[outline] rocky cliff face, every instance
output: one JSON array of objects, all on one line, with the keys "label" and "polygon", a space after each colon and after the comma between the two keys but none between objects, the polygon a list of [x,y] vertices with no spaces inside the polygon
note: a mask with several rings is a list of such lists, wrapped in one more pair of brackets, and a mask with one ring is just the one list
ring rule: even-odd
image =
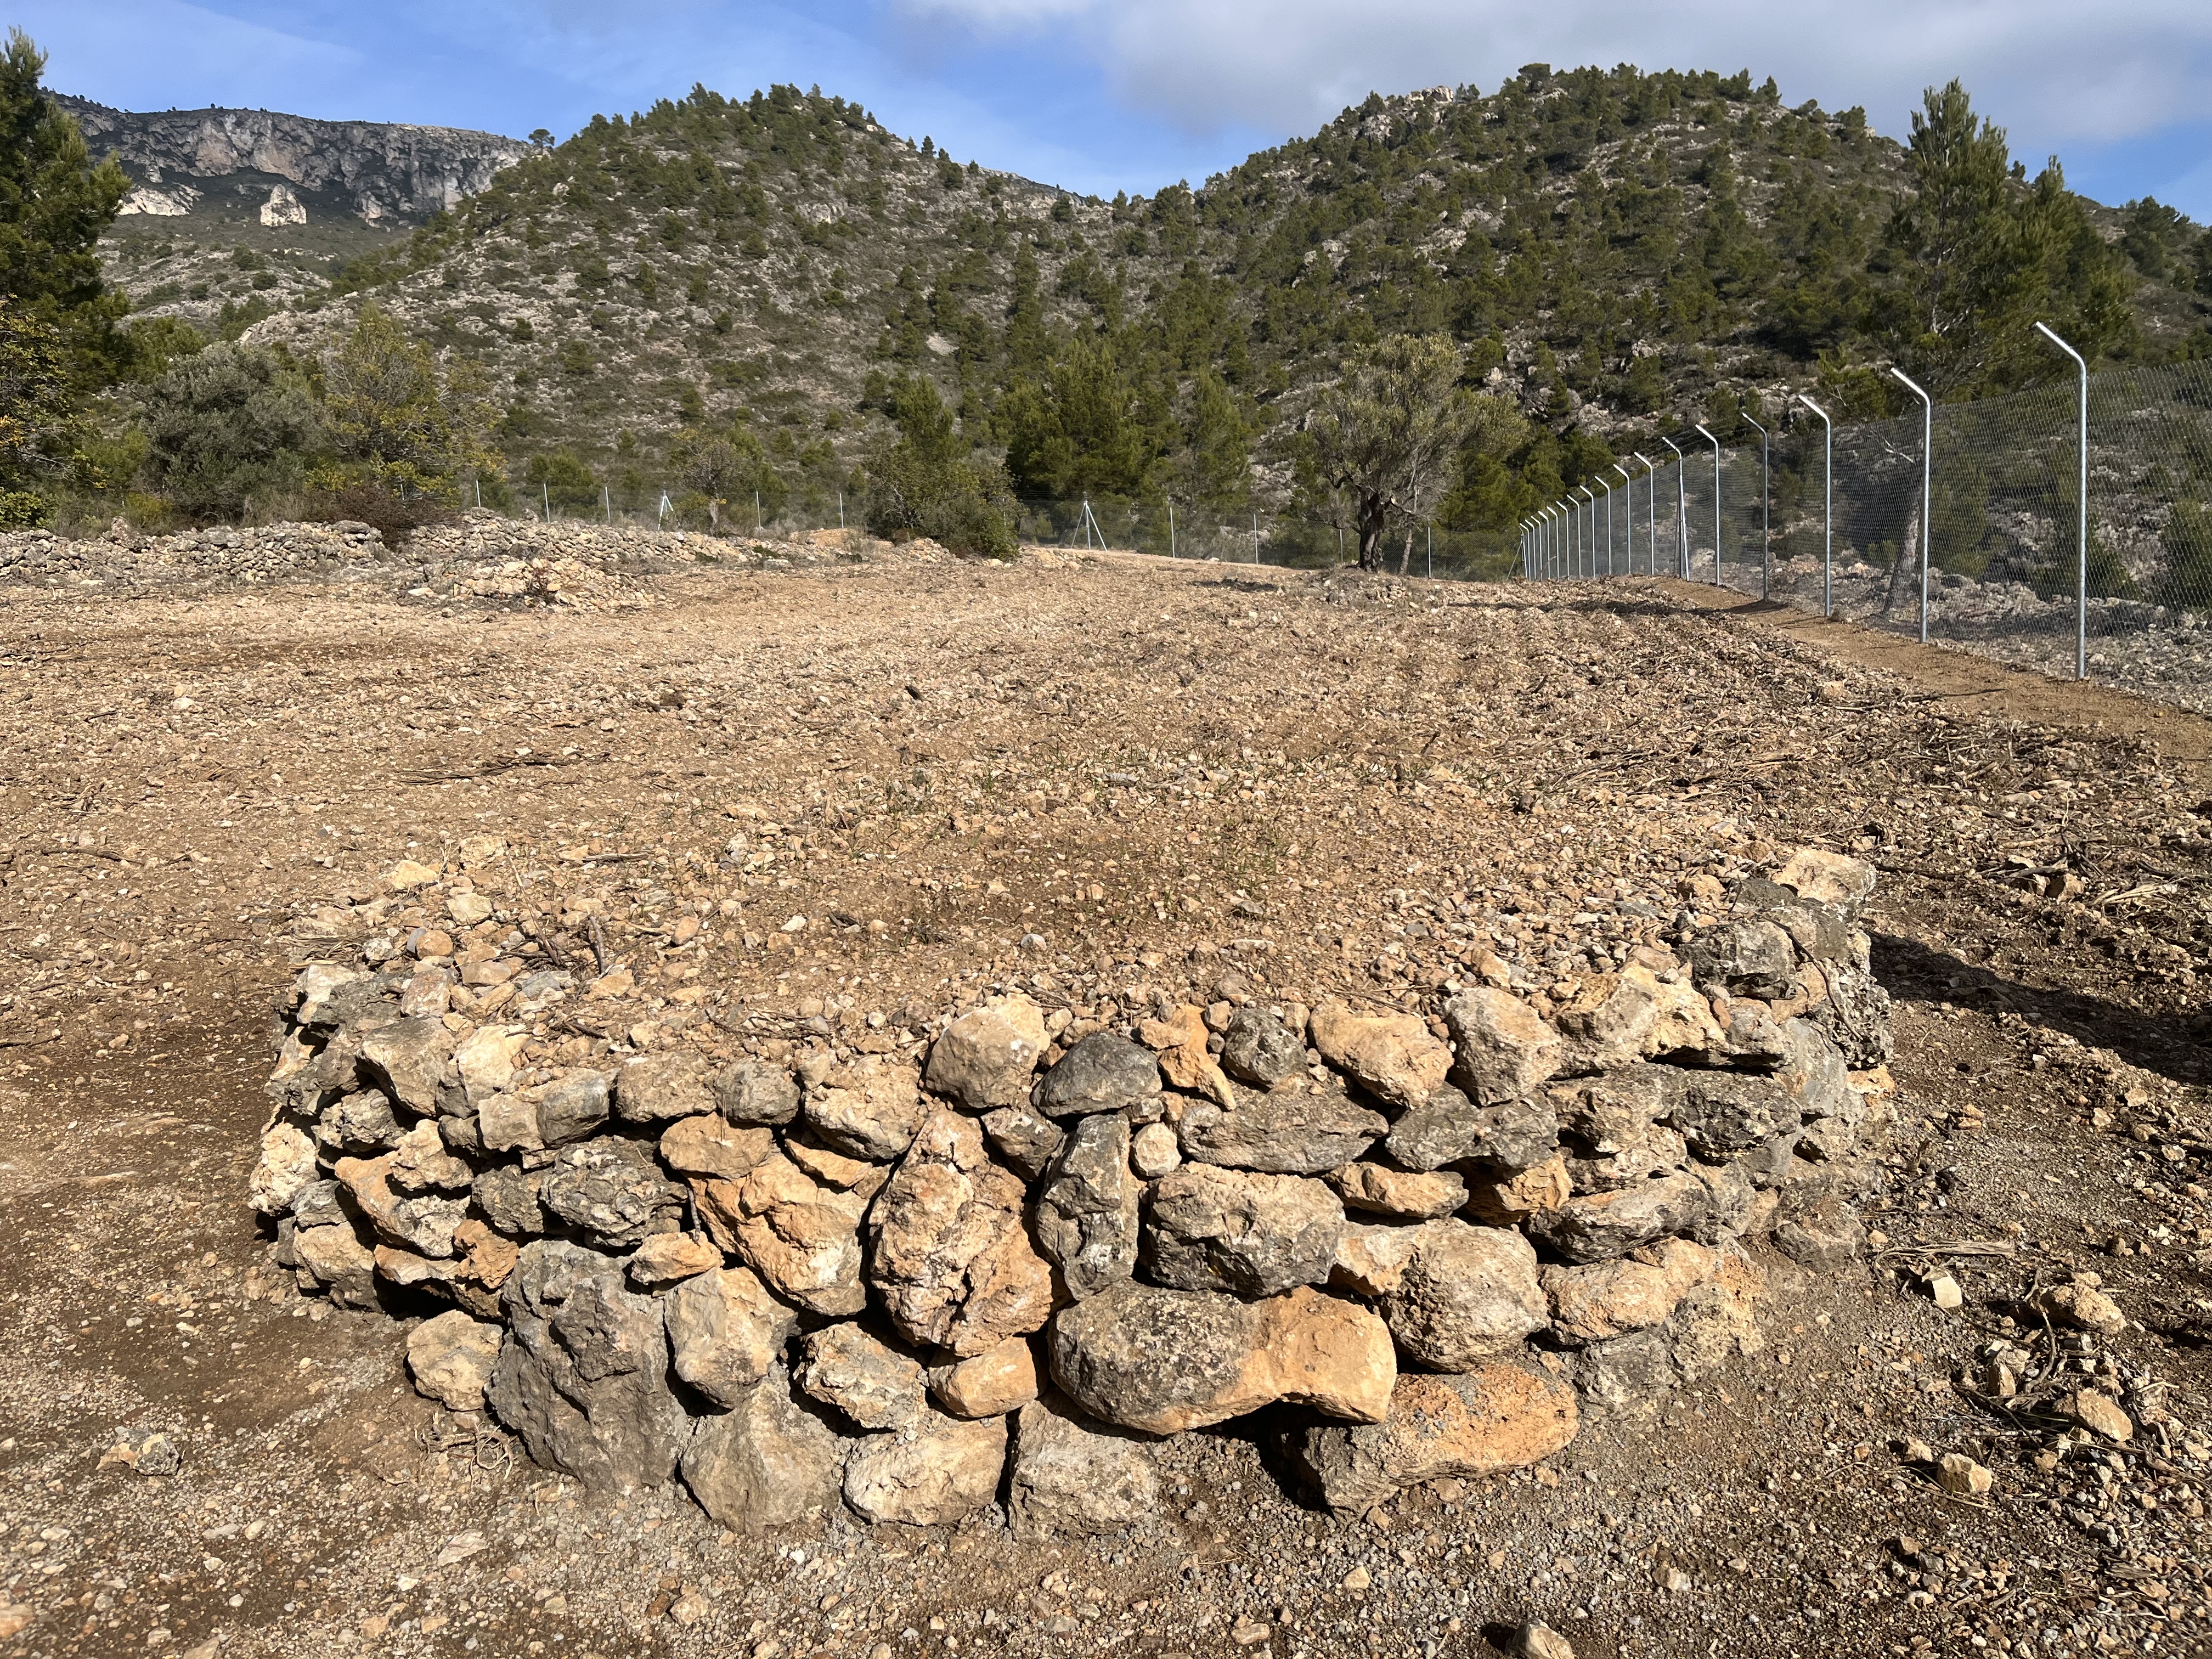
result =
[{"label": "rocky cliff face", "polygon": [[528,143],[489,133],[447,128],[363,122],[333,122],[264,111],[216,108],[149,112],[121,112],[71,96],[58,100],[78,120],[95,153],[113,152],[137,187],[123,208],[124,215],[172,219],[197,218],[217,210],[227,219],[250,210],[264,226],[296,225],[327,216],[349,216],[380,229],[410,226],[482,191],[501,170],[530,152]]}]

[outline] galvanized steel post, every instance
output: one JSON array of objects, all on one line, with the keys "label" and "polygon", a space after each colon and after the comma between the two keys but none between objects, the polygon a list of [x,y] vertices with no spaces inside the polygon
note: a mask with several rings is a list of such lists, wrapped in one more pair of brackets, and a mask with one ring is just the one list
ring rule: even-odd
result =
[{"label": "galvanized steel post", "polygon": [[1771,476],[1769,462],[1769,431],[1739,404],[1739,416],[1760,432],[1762,441],[1762,599],[1771,599]]},{"label": "galvanized steel post", "polygon": [[1833,617],[1832,579],[1832,423],[1824,410],[1804,394],[1798,394],[1797,399],[1823,421],[1825,432],[1824,457],[1824,617]]},{"label": "galvanized steel post", "polygon": [[1722,516],[1722,465],[1721,448],[1718,440],[1700,423],[1695,429],[1712,444],[1714,459],[1716,568],[1715,586],[1723,585]]},{"label": "galvanized steel post", "polygon": [[1686,520],[1686,462],[1679,447],[1669,439],[1662,436],[1661,441],[1673,452],[1676,464],[1678,488],[1677,538],[1678,544],[1678,573],[1680,579],[1687,580],[1689,574],[1689,561]]}]

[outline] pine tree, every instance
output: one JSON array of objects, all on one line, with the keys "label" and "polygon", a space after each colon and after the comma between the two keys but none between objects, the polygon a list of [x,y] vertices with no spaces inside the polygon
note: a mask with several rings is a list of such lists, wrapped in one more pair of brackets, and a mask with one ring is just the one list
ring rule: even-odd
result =
[{"label": "pine tree", "polygon": [[40,85],[46,58],[21,29],[11,29],[0,58],[0,293],[59,329],[75,354],[72,377],[82,384],[110,377],[126,349],[115,330],[126,302],[103,287],[96,245],[130,189],[129,180],[112,157],[94,165],[78,124],[56,105]]}]

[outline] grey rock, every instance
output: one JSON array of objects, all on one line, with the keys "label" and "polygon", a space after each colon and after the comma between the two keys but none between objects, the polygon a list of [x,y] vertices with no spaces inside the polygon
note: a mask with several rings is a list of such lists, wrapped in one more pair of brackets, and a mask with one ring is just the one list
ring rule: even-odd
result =
[{"label": "grey rock", "polygon": [[864,1056],[831,1068],[819,1084],[808,1089],[802,1109],[807,1124],[831,1147],[851,1157],[881,1163],[897,1158],[909,1146],[927,1112],[918,1070],[904,1063]]},{"label": "grey rock", "polygon": [[1796,950],[1789,934],[1770,917],[1755,915],[1733,920],[1698,938],[1689,953],[1693,976],[1698,985],[1719,985],[1735,995],[1770,998],[1787,995],[1795,976],[1797,963]]},{"label": "grey rock", "polygon": [[362,1035],[359,1054],[362,1069],[378,1083],[391,1097],[422,1116],[434,1114],[437,1108],[438,1085],[454,1048],[454,1037],[436,1018],[400,1018]]},{"label": "grey rock", "polygon": [[1801,1017],[1828,1035],[1850,1068],[1860,1071],[1888,1063],[1893,1054],[1891,998],[1863,962],[1850,966],[1832,965],[1823,967],[1828,996]]},{"label": "grey rock", "polygon": [[1674,1102],[1673,1085],[1680,1078],[1676,1068],[1640,1064],[1557,1085],[1547,1095],[1560,1128],[1584,1153],[1600,1157],[1620,1152],[1641,1141],[1651,1127],[1670,1114]]},{"label": "grey rock", "polygon": [[336,1304],[366,1310],[377,1307],[374,1255],[351,1225],[299,1226],[295,1222],[290,1244],[299,1271],[309,1283],[325,1291]]},{"label": "grey rock", "polygon": [[1712,1202],[1707,1185],[1694,1174],[1684,1173],[1609,1192],[1573,1198],[1558,1209],[1539,1212],[1524,1224],[1529,1235],[1568,1263],[1583,1264],[1613,1259],[1663,1237],[1692,1233],[1705,1221]]},{"label": "grey rock", "polygon": [[608,1249],[628,1249],[653,1233],[680,1231],[686,1197],[684,1189],[665,1180],[651,1152],[637,1142],[611,1137],[562,1150],[545,1175],[539,1194],[544,1210]]},{"label": "grey rock", "polygon": [[1158,1510],[1159,1485],[1153,1452],[1145,1437],[1083,1417],[1071,1401],[1056,1393],[1048,1393],[1023,1407],[1015,1419],[1008,1487],[1012,1532],[1018,1540],[1032,1542],[1055,1535],[1096,1536],[1118,1532],[1151,1520]]},{"label": "grey rock", "polygon": [[975,1114],[1027,1102],[1036,1066],[1049,1042],[1042,1011],[1025,998],[1012,997],[992,1000],[963,1013],[951,1022],[932,1045],[923,1081],[933,1092],[951,1098]]},{"label": "grey rock", "polygon": [[773,1298],[750,1269],[741,1267],[708,1271],[684,1280],[663,1299],[665,1322],[675,1374],[714,1405],[736,1409],[776,1363],[797,1323],[795,1311]]},{"label": "grey rock", "polygon": [[1378,1308],[1401,1351],[1432,1370],[1466,1371],[1484,1358],[1515,1346],[1550,1322],[1549,1304],[1540,1283],[1536,1253],[1525,1238],[1511,1229],[1474,1226],[1455,1218],[1420,1223],[1414,1244],[1394,1288],[1379,1299]]},{"label": "grey rock", "polygon": [[1341,1201],[1324,1184],[1302,1177],[1235,1171],[1194,1164],[1182,1167],[1152,1186],[1146,1206],[1140,1256],[1147,1273],[1158,1283],[1185,1291],[1225,1291],[1248,1299],[1274,1295],[1297,1285],[1326,1284],[1346,1222]]},{"label": "grey rock", "polygon": [[744,1392],[728,1412],[703,1419],[681,1457],[684,1482],[711,1518],[723,1526],[744,1532],[794,1524],[836,1504],[848,1442],[792,1397],[789,1379],[778,1369]]},{"label": "grey rock", "polygon": [[1152,1054],[1129,1039],[1104,1030],[1082,1039],[1048,1071],[1036,1090],[1035,1104],[1049,1117],[1060,1118],[1123,1109],[1158,1093],[1163,1085],[1159,1067]]},{"label": "grey rock", "polygon": [[616,1115],[623,1121],[658,1127],[678,1119],[716,1110],[718,1103],[708,1085],[712,1066],[704,1057],[684,1053],[666,1053],[626,1060],[616,1075],[615,1098]]},{"label": "grey rock", "polygon": [[488,1400],[498,1419],[521,1437],[533,1459],[597,1489],[623,1491],[660,1486],[671,1477],[691,1434],[692,1423],[668,1386],[669,1354],[659,1304],[624,1287],[619,1265],[596,1252],[562,1241],[538,1241],[526,1246],[501,1293],[509,1334],[495,1370]]},{"label": "grey rock", "polygon": [[1573,1376],[1576,1388],[1589,1405],[1609,1411],[1653,1410],[1678,1381],[1667,1334],[1658,1328],[1645,1328],[1584,1346],[1575,1354]]},{"label": "grey rock", "polygon": [[471,1191],[474,1207],[495,1231],[510,1237],[524,1237],[538,1236],[545,1231],[546,1218],[538,1197],[544,1172],[525,1170],[515,1165],[497,1165],[480,1172]]},{"label": "grey rock", "polygon": [[1559,1070],[1565,1054],[1562,1036],[1520,1000],[1503,990],[1480,987],[1452,998],[1444,1006],[1443,1017],[1455,1054],[1449,1080],[1480,1105],[1530,1097]]},{"label": "grey rock", "polygon": [[779,1127],[791,1122],[799,1111],[800,1096],[797,1083],[787,1071],[764,1062],[742,1059],[714,1073],[708,1085],[721,1115],[732,1125]]},{"label": "grey rock", "polygon": [[1231,1015],[1222,1034],[1224,1041],[1219,1062],[1224,1073],[1236,1080],[1266,1091],[1305,1071],[1307,1060],[1303,1033],[1293,1033],[1280,1018],[1266,1009],[1248,1006]]},{"label": "grey rock", "polygon": [[997,1154],[1028,1182],[1036,1182],[1061,1145],[1065,1131],[1027,1106],[999,1108],[984,1115],[981,1121],[986,1136]]},{"label": "grey rock", "polygon": [[896,1430],[918,1422],[926,1407],[925,1368],[910,1355],[898,1351],[855,1322],[842,1322],[811,1334],[801,1342],[801,1359],[793,1370],[794,1382],[810,1397],[835,1407],[859,1428],[868,1431]]},{"label": "grey rock", "polygon": [[1059,1268],[1069,1295],[1079,1300],[1131,1275],[1138,1254],[1139,1183],[1130,1173],[1131,1127],[1126,1115],[1102,1113],[1079,1117],[1043,1177],[1034,1206],[1034,1230],[1041,1252]]},{"label": "grey rock", "polygon": [[1356,1104],[1340,1085],[1322,1088],[1286,1088],[1241,1098],[1233,1112],[1210,1103],[1194,1103],[1185,1111],[1178,1131],[1183,1155],[1194,1162],[1274,1174],[1320,1175],[1355,1160],[1390,1130],[1389,1121],[1380,1114]]},{"label": "grey rock", "polygon": [[1094,1419],[1167,1435],[1214,1423],[1269,1402],[1278,1391],[1247,1385],[1260,1340],[1252,1309],[1231,1295],[1166,1290],[1126,1281],[1054,1315],[1048,1333],[1050,1368],[1054,1380],[1079,1407]]},{"label": "grey rock", "polygon": [[1558,1143],[1558,1120],[1548,1103],[1540,1099],[1506,1098],[1492,1105],[1479,1106],[1458,1088],[1445,1086],[1397,1119],[1383,1145],[1389,1158],[1408,1170],[1428,1171],[1452,1163],[1479,1161],[1501,1170],[1516,1172],[1535,1167],[1553,1156]]},{"label": "grey rock", "polygon": [[611,1109],[609,1077],[602,1073],[571,1073],[547,1085],[537,1103],[536,1115],[538,1145],[550,1148],[570,1145],[594,1133],[609,1121]]},{"label": "grey rock", "polygon": [[1685,1072],[1676,1085],[1668,1121],[1682,1134],[1692,1151],[1710,1158],[1728,1158],[1801,1124],[1800,1098],[1778,1078],[1735,1072]]},{"label": "grey rock", "polygon": [[1855,1260],[1865,1245],[1865,1228],[1856,1215],[1838,1200],[1825,1197],[1814,1202],[1794,1207],[1778,1220],[1771,1237],[1775,1247],[1791,1260],[1814,1272],[1826,1273],[1839,1271]]},{"label": "grey rock", "polygon": [[1006,1462],[1007,1429],[1005,1417],[971,1420],[950,1418],[926,1407],[917,1422],[890,1433],[869,1437],[849,1451],[842,1485],[846,1501],[854,1511],[871,1522],[927,1526],[953,1523],[987,1506],[995,1498]]},{"label": "grey rock", "polygon": [[407,1129],[396,1116],[391,1099],[380,1089],[350,1091],[324,1108],[317,1121],[314,1139],[326,1158],[343,1156],[371,1157],[396,1147]]}]

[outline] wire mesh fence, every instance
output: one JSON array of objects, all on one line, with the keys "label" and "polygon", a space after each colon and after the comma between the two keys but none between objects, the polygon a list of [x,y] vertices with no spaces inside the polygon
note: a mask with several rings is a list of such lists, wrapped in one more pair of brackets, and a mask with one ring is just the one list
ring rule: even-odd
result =
[{"label": "wire mesh fence", "polygon": [[[1701,437],[1632,485],[1644,543],[1632,570],[1674,574],[1917,637],[1958,647],[2057,675],[2090,677],[2193,708],[2212,711],[2212,362],[2197,362],[2095,374],[2087,380],[2087,515],[2081,514],[2081,413],[2077,384],[2069,378],[2009,396],[1828,429],[1803,407],[1773,433],[1764,465],[1757,441],[1715,448]],[[1605,574],[1607,543],[1601,500],[1541,520],[1530,531],[1539,574]]]}]

